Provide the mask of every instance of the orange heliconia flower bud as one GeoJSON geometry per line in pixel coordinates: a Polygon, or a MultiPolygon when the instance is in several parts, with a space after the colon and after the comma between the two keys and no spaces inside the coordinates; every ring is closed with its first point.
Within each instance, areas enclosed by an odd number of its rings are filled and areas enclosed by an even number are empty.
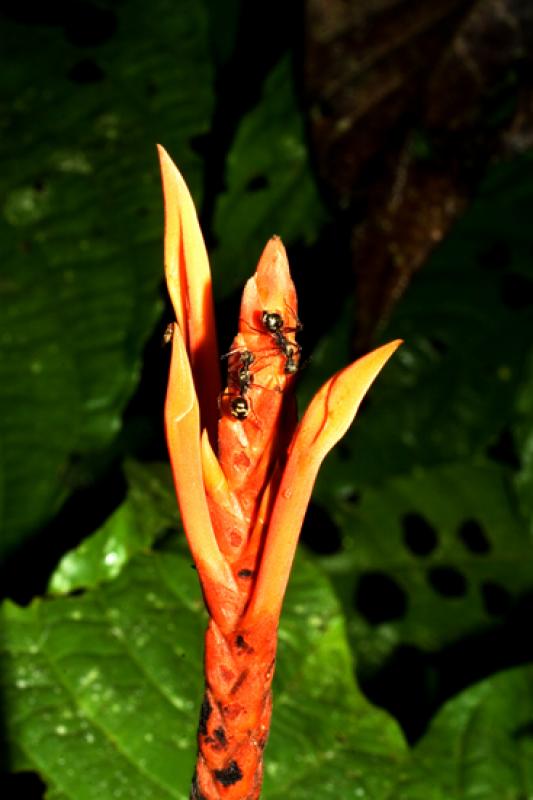
{"type": "Polygon", "coordinates": [[[397,340],[378,349],[337,373],[317,392],[298,425],[292,388],[299,361],[297,299],[284,247],[276,236],[267,243],[255,272],[244,288],[237,334],[225,358],[228,364],[228,385],[222,392],[208,258],[194,206],[183,178],[163,148],[159,148],[165,207],[165,265],[168,288],[177,319],[169,335],[172,351],[165,411],[166,433],[177,496],[185,532],[196,565],[210,619],[205,640],[205,693],[198,732],[198,759],[191,792],[192,800],[255,800],[261,793],[263,752],[268,736],[272,706],[271,685],[274,671],[279,617],[300,531],[317,472],[325,456],[348,429],[368,388],[401,342],[397,340]]]}

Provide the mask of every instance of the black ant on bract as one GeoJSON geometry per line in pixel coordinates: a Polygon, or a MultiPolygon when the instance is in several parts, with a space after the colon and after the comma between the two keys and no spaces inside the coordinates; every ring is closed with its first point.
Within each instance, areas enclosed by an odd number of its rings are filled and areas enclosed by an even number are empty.
{"type": "Polygon", "coordinates": [[[285,374],[295,374],[298,370],[298,363],[296,359],[299,355],[301,351],[300,345],[294,341],[289,340],[286,333],[295,333],[302,329],[302,325],[296,317],[296,327],[286,328],[282,315],[276,312],[271,312],[264,310],[261,316],[261,320],[264,327],[273,339],[277,347],[284,356],[285,360],[284,370],[285,374]]]}
{"type": "MultiPolygon", "coordinates": [[[[238,361],[236,365],[230,364],[228,376],[228,385],[239,392],[230,399],[230,412],[236,419],[243,420],[248,417],[250,410],[250,405],[246,396],[254,382],[254,375],[249,368],[256,360],[256,355],[246,348],[235,348],[221,357],[230,359],[238,354],[238,361]]],[[[297,324],[293,327],[286,327],[282,316],[278,312],[263,311],[261,317],[263,328],[271,335],[277,350],[285,357],[284,372],[287,376],[294,374],[298,371],[298,358],[302,349],[298,343],[288,338],[287,334],[294,333],[302,329],[302,325],[294,313],[297,324]]],[[[281,391],[280,387],[276,387],[277,391],[281,391]]]]}
{"type": "Polygon", "coordinates": [[[236,374],[229,373],[229,382],[237,386],[239,394],[231,398],[230,403],[230,409],[231,413],[236,419],[243,420],[249,416],[250,407],[245,395],[252,385],[254,378],[250,370],[250,366],[254,362],[255,358],[254,354],[250,351],[246,350],[233,350],[221,357],[228,358],[238,353],[239,359],[236,374]]]}

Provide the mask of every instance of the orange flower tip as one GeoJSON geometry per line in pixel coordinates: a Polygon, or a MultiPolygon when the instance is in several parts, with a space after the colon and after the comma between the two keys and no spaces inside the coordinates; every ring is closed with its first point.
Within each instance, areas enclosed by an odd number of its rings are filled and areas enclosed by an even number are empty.
{"type": "Polygon", "coordinates": [[[163,181],[163,186],[168,185],[169,180],[173,179],[175,180],[177,175],[179,175],[179,171],[171,158],[165,148],[158,144],[157,148],[160,165],[163,181]]]}
{"type": "Polygon", "coordinates": [[[275,236],[268,241],[261,255],[254,275],[247,283],[244,289],[240,317],[246,323],[243,329],[244,334],[250,329],[262,332],[261,315],[263,311],[275,312],[280,314],[286,320],[289,327],[293,327],[296,323],[296,311],[297,301],[295,288],[291,278],[286,252],[281,239],[275,236]]]}
{"type": "MultiPolygon", "coordinates": [[[[182,202],[192,201],[187,185],[180,171],[168,153],[161,145],[157,145],[164,190],[165,189],[170,192],[171,190],[175,191],[182,202]]],[[[182,209],[175,208],[178,213],[182,213],[182,209]]]]}
{"type": "Polygon", "coordinates": [[[322,446],[330,449],[344,434],[353,421],[362,400],[369,388],[389,359],[403,342],[398,339],[380,347],[359,359],[332,377],[319,391],[308,409],[310,430],[316,426],[316,438],[322,440],[322,446]],[[323,415],[321,424],[317,425],[321,415],[323,415]]]}

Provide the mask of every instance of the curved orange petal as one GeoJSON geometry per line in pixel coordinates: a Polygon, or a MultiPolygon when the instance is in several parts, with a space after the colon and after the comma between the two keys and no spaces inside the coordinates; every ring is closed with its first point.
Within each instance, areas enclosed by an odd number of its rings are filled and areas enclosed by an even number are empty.
{"type": "Polygon", "coordinates": [[[174,325],[172,344],[172,353],[165,407],[165,427],[175,487],[184,528],[193,558],[198,570],[211,616],[224,628],[234,619],[238,606],[237,588],[230,567],[220,552],[211,523],[204,487],[200,441],[200,413],[191,371],[183,339],[178,325],[174,325]]]}
{"type": "Polygon", "coordinates": [[[209,261],[193,201],[185,182],[179,171],[163,147],[158,144],[165,208],[165,235],[164,252],[165,268],[168,290],[190,359],[201,408],[203,424],[207,427],[212,441],[216,442],[217,398],[220,392],[220,373],[209,261]]]}
{"type": "Polygon", "coordinates": [[[246,616],[248,625],[262,617],[275,617],[279,615],[301,527],[320,465],[327,454],[349,428],[365,394],[382,368],[401,343],[396,340],[372,352],[338,373],[325,383],[312,400],[293,438],[287,462],[272,511],[254,592],[246,616]]]}

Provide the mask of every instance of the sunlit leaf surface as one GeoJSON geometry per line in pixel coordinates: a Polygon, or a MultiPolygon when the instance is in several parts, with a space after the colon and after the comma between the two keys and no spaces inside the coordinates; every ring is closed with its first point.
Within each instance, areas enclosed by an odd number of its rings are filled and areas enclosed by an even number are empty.
{"type": "MultiPolygon", "coordinates": [[[[189,559],[169,554],[152,554],[133,558],[117,579],[78,596],[35,602],[25,610],[7,602],[4,608],[2,656],[4,666],[2,679],[8,742],[16,768],[37,770],[54,793],[77,800],[129,797],[186,799],[194,763],[196,726],[202,693],[202,642],[205,616],[196,576],[189,559]]],[[[406,750],[396,724],[381,711],[368,704],[356,688],[340,609],[327,582],[311,564],[302,561],[294,573],[281,626],[274,721],[268,749],[264,798],[305,797],[312,785],[323,797],[338,797],[348,790],[385,798],[397,763],[403,759],[406,750]]]]}

